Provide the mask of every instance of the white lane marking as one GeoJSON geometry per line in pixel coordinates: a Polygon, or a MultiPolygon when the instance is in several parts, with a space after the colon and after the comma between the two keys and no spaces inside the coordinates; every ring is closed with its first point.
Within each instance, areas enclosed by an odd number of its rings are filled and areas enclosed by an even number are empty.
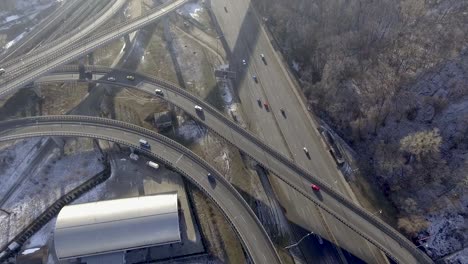
{"type": "Polygon", "coordinates": [[[291,201],[291,199],[289,195],[289,192],[286,192],[286,194],[288,201],[291,201]]]}
{"type": "Polygon", "coordinates": [[[176,165],[184,155],[183,153],[177,160],[175,163],[176,165]]]}
{"type": "Polygon", "coordinates": [[[306,218],[307,220],[307,216],[306,213],[303,206],[302,208],[301,206],[301,210],[303,214],[305,220],[306,218]]]}

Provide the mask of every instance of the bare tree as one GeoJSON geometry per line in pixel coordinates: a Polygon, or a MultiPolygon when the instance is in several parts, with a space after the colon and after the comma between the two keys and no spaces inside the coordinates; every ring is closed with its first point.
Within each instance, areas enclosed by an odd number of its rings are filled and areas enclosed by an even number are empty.
{"type": "Polygon", "coordinates": [[[439,131],[436,127],[435,129],[428,131],[424,131],[411,134],[401,139],[400,144],[401,151],[405,151],[410,153],[416,157],[420,158],[424,156],[434,154],[439,154],[440,148],[442,142],[442,138],[439,133],[439,131]]]}

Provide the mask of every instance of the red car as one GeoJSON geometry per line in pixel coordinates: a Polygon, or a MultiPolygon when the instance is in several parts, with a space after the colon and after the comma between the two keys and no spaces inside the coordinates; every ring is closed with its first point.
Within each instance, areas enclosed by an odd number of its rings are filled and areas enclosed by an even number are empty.
{"type": "Polygon", "coordinates": [[[319,191],[320,189],[320,187],[314,184],[311,184],[311,188],[315,191],[319,191]]]}
{"type": "Polygon", "coordinates": [[[269,111],[269,105],[266,101],[264,104],[264,106],[266,111],[269,111]]]}

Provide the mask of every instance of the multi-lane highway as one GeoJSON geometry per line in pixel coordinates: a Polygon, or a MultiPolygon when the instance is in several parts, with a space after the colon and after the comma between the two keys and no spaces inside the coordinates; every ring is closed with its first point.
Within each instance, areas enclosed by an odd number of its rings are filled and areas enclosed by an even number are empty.
{"type": "MultiPolygon", "coordinates": [[[[398,232],[336,191],[318,177],[310,173],[290,159],[279,153],[252,134],[239,126],[199,98],[193,95],[171,83],[150,76],[102,67],[88,67],[95,73],[92,81],[106,83],[124,87],[135,88],[153,95],[156,88],[163,90],[164,96],[161,97],[182,109],[206,126],[237,147],[243,152],[256,160],[266,168],[273,172],[283,181],[293,188],[309,201],[334,218],[339,226],[348,232],[336,233],[337,237],[341,235],[343,239],[349,238],[349,231],[364,238],[384,252],[394,260],[401,263],[431,263],[431,260],[398,232]],[[313,192],[310,187],[311,183],[322,185],[321,192],[313,192]],[[197,113],[193,105],[199,105],[203,107],[203,114],[197,113]],[[127,74],[135,76],[135,81],[130,81],[126,79],[127,74]],[[112,82],[106,80],[111,76],[116,80],[112,82]]],[[[79,80],[78,67],[67,66],[63,68],[63,72],[56,73],[39,79],[38,82],[59,82],[74,81],[79,80]]],[[[310,228],[306,222],[303,227],[310,228]]]]}
{"type": "Polygon", "coordinates": [[[68,33],[61,38],[49,43],[45,44],[39,48],[30,53],[15,57],[2,63],[2,67],[6,69],[6,74],[3,81],[8,81],[15,78],[22,70],[28,69],[30,70],[32,66],[39,64],[48,60],[57,52],[88,36],[88,35],[106,22],[120,10],[126,2],[126,0],[115,0],[112,4],[98,13],[95,20],[89,21],[82,27],[78,27],[74,30],[68,33]]]}
{"type": "MultiPolygon", "coordinates": [[[[245,119],[250,124],[249,128],[276,150],[292,159],[298,164],[327,183],[339,192],[355,201],[354,196],[343,176],[338,172],[336,163],[331,157],[317,132],[317,125],[313,123],[298,92],[299,88],[295,86],[278,54],[272,45],[261,22],[262,18],[258,16],[251,0],[241,0],[235,1],[221,0],[217,1],[213,0],[211,6],[218,25],[218,34],[223,36],[224,44],[229,56],[230,69],[237,72],[238,76],[235,87],[242,104],[242,108],[247,115],[245,119]],[[269,112],[256,101],[269,102],[269,112]],[[304,146],[309,151],[309,157],[304,152],[304,146]],[[260,58],[262,53],[266,59],[260,58]],[[255,81],[252,76],[257,76],[255,81]],[[246,61],[245,65],[242,60],[246,61]]],[[[283,207],[290,208],[287,213],[287,217],[295,222],[305,223],[310,227],[305,230],[317,232],[339,246],[344,248],[368,262],[381,263],[386,263],[386,259],[380,250],[341,227],[318,208],[302,197],[298,196],[290,187],[278,181],[271,179],[278,198],[283,207]]],[[[304,245],[303,250],[309,260],[315,260],[314,254],[304,245]]],[[[343,259],[342,254],[336,254],[337,262],[343,259]]]]}
{"type": "MultiPolygon", "coordinates": [[[[89,38],[74,42],[69,40],[64,42],[64,45],[60,44],[40,53],[40,55],[25,58],[12,65],[8,64],[4,67],[6,71],[0,80],[0,96],[4,95],[19,87],[23,86],[42,75],[63,64],[79,58],[100,47],[110,42],[139,29],[155,21],[177,9],[189,0],[178,0],[171,2],[144,16],[128,21],[95,34],[89,38]]],[[[109,18],[104,16],[101,19],[105,21],[109,18]]],[[[88,27],[96,27],[95,22],[88,27]]],[[[117,0],[121,2],[126,0],[117,0]]]]}
{"type": "Polygon", "coordinates": [[[128,123],[107,119],[83,116],[47,116],[45,117],[36,117],[0,122],[0,141],[35,137],[54,136],[77,137],[86,137],[111,141],[123,145],[137,149],[172,168],[194,183],[213,200],[222,211],[233,226],[254,263],[259,263],[281,264],[280,260],[274,246],[266,232],[252,210],[242,197],[229,182],[225,180],[221,174],[191,151],[174,141],[152,131],[128,123]],[[151,146],[151,150],[143,149],[138,144],[140,138],[146,139],[151,146]],[[210,172],[215,178],[215,182],[210,182],[207,176],[210,172]]]}
{"type": "Polygon", "coordinates": [[[57,28],[60,24],[80,3],[78,0],[72,0],[70,1],[62,2],[60,6],[45,19],[35,26],[34,30],[29,33],[23,38],[5,51],[0,57],[0,63],[5,61],[16,56],[24,54],[29,51],[32,47],[36,46],[46,34],[52,31],[57,28]]]}

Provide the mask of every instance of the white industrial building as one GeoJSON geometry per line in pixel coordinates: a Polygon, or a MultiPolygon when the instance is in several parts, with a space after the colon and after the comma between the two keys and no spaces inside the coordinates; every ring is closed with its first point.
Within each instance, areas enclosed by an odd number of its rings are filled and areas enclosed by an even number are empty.
{"type": "Polygon", "coordinates": [[[100,258],[133,249],[181,242],[178,213],[178,206],[177,193],[170,193],[157,195],[104,201],[66,206],[60,212],[57,219],[54,237],[55,251],[59,260],[80,258],[92,256],[100,258]]]}

